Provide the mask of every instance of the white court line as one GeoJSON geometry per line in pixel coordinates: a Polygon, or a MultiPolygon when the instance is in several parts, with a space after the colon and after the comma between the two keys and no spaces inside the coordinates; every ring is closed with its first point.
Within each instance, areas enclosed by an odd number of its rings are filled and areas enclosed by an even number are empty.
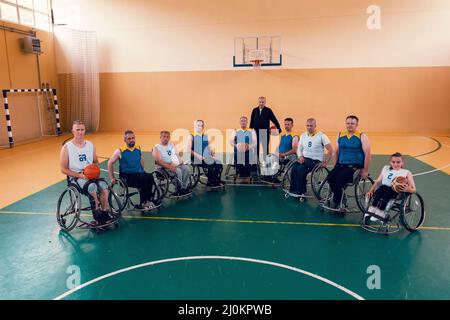
{"type": "Polygon", "coordinates": [[[432,170],[425,172],[413,174],[413,176],[419,176],[428,174],[439,171],[446,168],[450,166],[450,164],[448,164],[444,166],[443,167],[432,170]]]}
{"type": "Polygon", "coordinates": [[[60,300],[92,284],[107,278],[112,277],[118,274],[144,267],[165,263],[178,261],[197,260],[232,260],[249,262],[269,265],[289,270],[306,275],[328,284],[348,294],[358,300],[365,300],[364,298],[350,290],[330,280],[310,272],[297,268],[283,264],[262,260],[241,257],[221,256],[191,256],[189,257],[183,257],[160,260],[154,261],[132,266],[115,271],[96,278],[76,287],[57,297],[53,300],[60,300]]]}

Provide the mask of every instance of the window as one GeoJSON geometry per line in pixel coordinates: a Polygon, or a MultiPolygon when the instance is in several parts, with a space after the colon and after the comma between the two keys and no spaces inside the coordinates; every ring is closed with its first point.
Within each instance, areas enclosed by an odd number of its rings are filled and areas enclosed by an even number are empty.
{"type": "Polygon", "coordinates": [[[51,31],[50,7],[49,0],[0,0],[0,20],[8,21],[31,27],[47,31],[51,31]]]}

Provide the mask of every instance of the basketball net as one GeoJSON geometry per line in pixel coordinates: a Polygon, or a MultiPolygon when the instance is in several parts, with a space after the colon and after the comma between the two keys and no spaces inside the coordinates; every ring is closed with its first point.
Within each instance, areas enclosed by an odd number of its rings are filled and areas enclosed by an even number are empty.
{"type": "Polygon", "coordinates": [[[261,67],[261,63],[264,61],[262,60],[255,59],[257,60],[253,60],[249,61],[253,64],[254,69],[258,69],[261,67]]]}

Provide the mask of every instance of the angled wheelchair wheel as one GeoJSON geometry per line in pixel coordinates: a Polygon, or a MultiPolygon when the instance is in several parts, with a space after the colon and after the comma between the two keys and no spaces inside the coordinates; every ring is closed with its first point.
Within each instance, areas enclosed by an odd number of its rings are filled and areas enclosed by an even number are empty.
{"type": "Polygon", "coordinates": [[[322,165],[321,164],[317,164],[313,169],[311,172],[310,176],[310,180],[311,186],[313,193],[316,197],[317,198],[319,198],[319,189],[321,185],[325,182],[328,176],[329,172],[329,171],[326,167],[322,167],[322,165]]]}
{"type": "Polygon", "coordinates": [[[333,195],[332,194],[331,188],[328,182],[328,181],[325,180],[319,187],[318,191],[316,196],[320,203],[325,203],[329,202],[332,198],[333,195]]]}
{"type": "Polygon", "coordinates": [[[122,212],[126,207],[128,203],[128,188],[126,183],[123,179],[119,178],[115,184],[111,185],[109,194],[108,195],[108,199],[109,205],[111,209],[118,212],[122,212]],[[115,200],[117,196],[119,202],[115,200]],[[116,197],[113,196],[114,193],[116,197]]]}
{"type": "Polygon", "coordinates": [[[156,186],[159,188],[160,192],[160,196],[161,200],[166,197],[169,190],[170,180],[170,179],[166,173],[161,169],[158,169],[152,173],[156,186]]]}
{"type": "Polygon", "coordinates": [[[191,173],[190,186],[192,189],[196,187],[201,180],[201,172],[202,172],[201,168],[197,165],[192,164],[190,165],[191,173]]]}
{"type": "Polygon", "coordinates": [[[79,220],[81,208],[81,196],[79,190],[73,186],[69,186],[61,195],[58,200],[57,207],[57,214],[56,212],[57,221],[61,228],[66,231],[69,232],[76,227],[79,220]]]}
{"type": "Polygon", "coordinates": [[[117,218],[117,219],[121,217],[122,212],[126,206],[128,199],[128,197],[123,198],[117,195],[115,191],[114,191],[112,187],[108,187],[108,201],[110,210],[110,214],[111,218],[117,218]]]}
{"type": "Polygon", "coordinates": [[[374,183],[373,179],[370,176],[366,178],[368,179],[362,179],[358,178],[355,182],[354,190],[355,194],[355,200],[358,207],[361,212],[364,213],[366,212],[368,208],[367,208],[365,196],[367,192],[371,189],[374,183]]]}
{"type": "Polygon", "coordinates": [[[284,172],[282,181],[281,186],[282,189],[288,194],[290,190],[291,180],[291,171],[293,164],[289,163],[286,167],[286,169],[284,172]]]}
{"type": "Polygon", "coordinates": [[[425,211],[423,199],[418,193],[414,193],[412,194],[408,194],[404,199],[401,205],[401,211],[400,215],[402,224],[408,231],[413,232],[420,228],[424,222],[425,216],[425,211]]]}

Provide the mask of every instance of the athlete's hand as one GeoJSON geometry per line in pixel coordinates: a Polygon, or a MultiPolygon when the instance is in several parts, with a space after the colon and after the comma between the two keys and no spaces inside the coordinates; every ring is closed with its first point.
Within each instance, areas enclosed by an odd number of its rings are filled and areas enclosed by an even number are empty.
{"type": "Polygon", "coordinates": [[[367,178],[369,174],[367,170],[362,170],[361,173],[361,179],[365,179],[367,178]]]}
{"type": "Polygon", "coordinates": [[[374,193],[374,190],[372,189],[370,189],[366,194],[365,196],[369,198],[372,198],[374,193]]]}
{"type": "Polygon", "coordinates": [[[115,185],[117,183],[117,179],[116,178],[112,178],[114,179],[111,179],[111,185],[115,185]]]}
{"type": "Polygon", "coordinates": [[[173,165],[174,164],[169,164],[169,170],[175,173],[176,173],[177,166],[173,165]]]}
{"type": "Polygon", "coordinates": [[[305,158],[302,156],[298,158],[298,162],[302,164],[305,163],[305,158]]]}
{"type": "Polygon", "coordinates": [[[79,173],[78,177],[79,179],[88,180],[86,176],[85,176],[83,172],[79,173]]]}
{"type": "Polygon", "coordinates": [[[323,162],[319,165],[323,168],[326,168],[328,164],[327,162],[323,162]]]}

